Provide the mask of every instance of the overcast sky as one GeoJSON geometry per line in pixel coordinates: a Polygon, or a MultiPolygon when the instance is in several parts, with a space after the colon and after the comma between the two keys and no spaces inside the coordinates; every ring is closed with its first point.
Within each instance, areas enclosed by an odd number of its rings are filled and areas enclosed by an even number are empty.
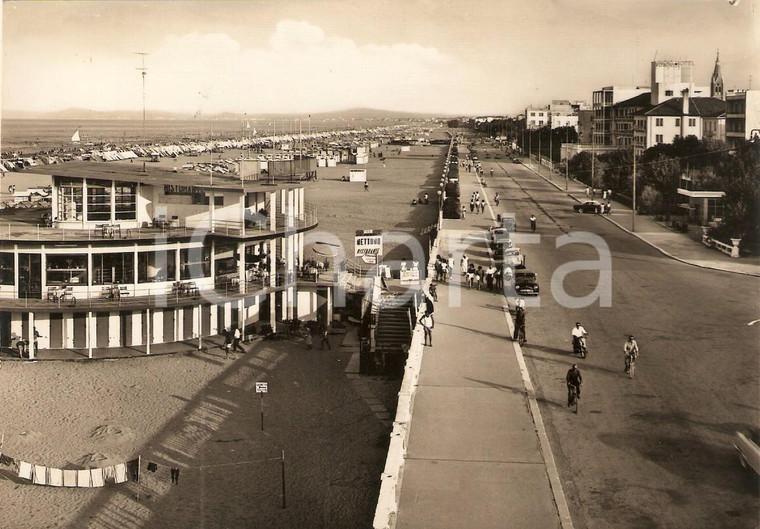
{"type": "Polygon", "coordinates": [[[653,58],[693,60],[695,83],[708,86],[718,48],[726,88],[746,88],[754,72],[753,87],[760,89],[760,0],[738,0],[734,6],[727,0],[425,0],[240,0],[231,2],[139,1],[4,1],[2,9],[2,103],[5,110],[49,111],[74,107],[98,110],[142,110],[139,52],[145,52],[147,109],[207,114],[227,111],[251,116],[267,112],[302,114],[356,107],[466,115],[516,113],[528,105],[544,104],[553,99],[591,99],[592,90],[608,85],[649,85],[649,64],[653,58]]]}

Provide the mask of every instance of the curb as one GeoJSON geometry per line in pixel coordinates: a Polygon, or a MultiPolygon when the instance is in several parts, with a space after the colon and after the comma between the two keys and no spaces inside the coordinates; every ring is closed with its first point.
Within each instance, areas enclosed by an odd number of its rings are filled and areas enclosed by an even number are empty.
{"type": "MultiPolygon", "coordinates": [[[[718,271],[752,277],[760,277],[760,273],[755,273],[739,271],[701,264],[686,260],[670,253],[639,235],[622,226],[611,218],[600,215],[603,218],[625,232],[636,237],[636,238],[650,246],[669,258],[684,264],[698,268],[718,271]]],[[[540,174],[530,166],[524,163],[520,163],[548,183],[564,193],[568,196],[580,204],[581,200],[571,194],[570,192],[563,189],[558,185],[544,176],[540,174]]]]}

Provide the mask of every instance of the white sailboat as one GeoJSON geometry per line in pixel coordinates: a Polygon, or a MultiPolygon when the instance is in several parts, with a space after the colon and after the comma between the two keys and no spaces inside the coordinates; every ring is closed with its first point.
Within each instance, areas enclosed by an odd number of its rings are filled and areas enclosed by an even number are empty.
{"type": "Polygon", "coordinates": [[[72,134],[71,141],[73,143],[80,143],[80,136],[79,129],[77,129],[73,135],[72,134]]]}

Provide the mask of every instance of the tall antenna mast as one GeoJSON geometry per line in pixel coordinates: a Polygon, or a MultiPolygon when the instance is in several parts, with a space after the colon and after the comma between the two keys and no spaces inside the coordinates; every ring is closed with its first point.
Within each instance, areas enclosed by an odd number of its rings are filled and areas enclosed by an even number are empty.
{"type": "Polygon", "coordinates": [[[141,55],[142,61],[142,66],[136,69],[141,71],[142,79],[142,88],[143,110],[143,142],[147,141],[146,140],[146,132],[145,128],[146,114],[145,82],[146,75],[148,70],[145,66],[145,56],[149,54],[145,52],[133,52],[138,55],[141,55]]]}

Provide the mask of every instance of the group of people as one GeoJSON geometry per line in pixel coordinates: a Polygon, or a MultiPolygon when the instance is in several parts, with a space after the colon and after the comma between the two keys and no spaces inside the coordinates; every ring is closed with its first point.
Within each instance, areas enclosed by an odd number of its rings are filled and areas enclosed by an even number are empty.
{"type": "MultiPolygon", "coordinates": [[[[568,407],[573,404],[573,390],[575,390],[575,398],[580,399],[580,395],[582,382],[582,376],[578,368],[577,364],[573,364],[566,376],[566,381],[568,389],[568,407]]],[[[629,335],[623,347],[624,357],[624,372],[628,375],[639,354],[639,347],[633,335],[629,335]]],[[[571,331],[571,335],[574,343],[577,341],[584,341],[588,334],[579,321],[571,331]]]]}
{"type": "Polygon", "coordinates": [[[246,352],[241,345],[242,334],[240,329],[236,324],[231,327],[224,330],[224,341],[223,348],[225,352],[225,359],[229,358],[230,354],[232,354],[233,358],[236,358],[235,354],[239,351],[242,353],[246,352]]]}
{"type": "Polygon", "coordinates": [[[436,261],[434,265],[435,275],[435,281],[447,282],[450,276],[454,269],[455,262],[451,254],[449,254],[448,259],[446,259],[439,255],[436,257],[436,261]]]}
{"type": "Polygon", "coordinates": [[[504,275],[497,267],[492,264],[486,268],[479,266],[475,267],[474,263],[468,263],[466,268],[463,273],[468,285],[469,289],[486,290],[490,292],[500,292],[503,288],[504,275]]]}
{"type": "Polygon", "coordinates": [[[470,202],[470,212],[473,213],[479,213],[477,212],[483,213],[485,210],[486,203],[485,199],[480,197],[479,191],[473,191],[470,202]]]}
{"type": "Polygon", "coordinates": [[[429,203],[429,196],[427,192],[419,199],[415,198],[412,201],[412,206],[414,206],[418,204],[418,203],[422,205],[428,205],[429,203]]]}

